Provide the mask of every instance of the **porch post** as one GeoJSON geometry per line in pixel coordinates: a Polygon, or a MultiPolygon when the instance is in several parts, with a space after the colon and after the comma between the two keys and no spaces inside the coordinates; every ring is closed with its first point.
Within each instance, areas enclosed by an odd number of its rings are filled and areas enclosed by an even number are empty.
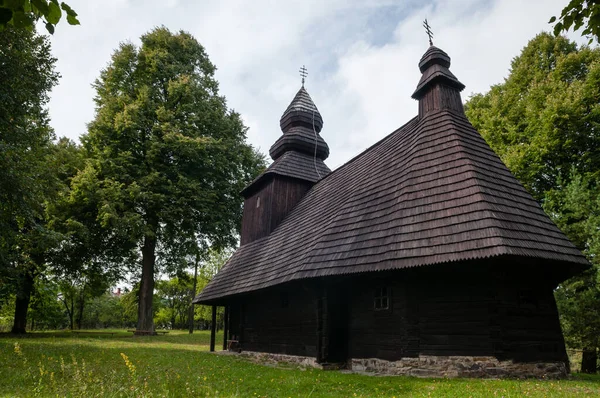
{"type": "Polygon", "coordinates": [[[229,306],[226,305],[224,308],[224,317],[223,338],[223,350],[227,350],[227,343],[229,331],[229,306]]]}
{"type": "Polygon", "coordinates": [[[215,347],[216,327],[216,319],[217,309],[216,305],[212,305],[212,318],[211,327],[210,348],[210,352],[214,352],[215,351],[215,347]]]}

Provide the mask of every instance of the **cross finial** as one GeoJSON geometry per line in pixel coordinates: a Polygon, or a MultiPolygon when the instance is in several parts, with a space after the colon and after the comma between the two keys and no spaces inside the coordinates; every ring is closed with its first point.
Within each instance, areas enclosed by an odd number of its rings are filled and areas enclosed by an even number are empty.
{"type": "Polygon", "coordinates": [[[424,27],[429,38],[429,43],[431,47],[433,44],[432,40],[433,36],[433,33],[429,24],[428,23],[427,19],[425,19],[423,23],[423,27],[424,27]]]}
{"type": "Polygon", "coordinates": [[[307,72],[307,68],[303,65],[300,69],[299,71],[302,78],[302,87],[304,87],[305,78],[306,78],[308,74],[307,72]]]}

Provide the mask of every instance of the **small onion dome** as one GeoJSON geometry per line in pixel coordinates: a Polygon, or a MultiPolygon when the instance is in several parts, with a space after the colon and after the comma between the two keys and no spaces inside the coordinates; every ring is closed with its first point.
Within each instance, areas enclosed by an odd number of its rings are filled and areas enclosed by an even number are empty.
{"type": "Polygon", "coordinates": [[[303,86],[298,92],[288,107],[283,114],[280,120],[280,125],[281,129],[284,133],[292,127],[301,126],[308,128],[312,131],[314,125],[314,129],[318,132],[320,132],[323,126],[323,120],[316,106],[303,86]]]}
{"type": "Polygon", "coordinates": [[[449,71],[450,63],[450,57],[442,50],[434,46],[430,46],[421,59],[419,63],[420,70],[423,74],[414,93],[412,94],[412,98],[417,99],[421,98],[435,83],[440,83],[458,90],[461,91],[466,87],[449,71]]]}

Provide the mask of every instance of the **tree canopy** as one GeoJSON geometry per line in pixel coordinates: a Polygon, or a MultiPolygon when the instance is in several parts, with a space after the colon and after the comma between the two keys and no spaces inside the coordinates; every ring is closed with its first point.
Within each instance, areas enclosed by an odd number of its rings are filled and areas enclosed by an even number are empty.
{"type": "Polygon", "coordinates": [[[46,208],[46,199],[55,193],[59,184],[53,168],[47,167],[55,149],[53,142],[54,134],[50,127],[46,106],[50,89],[56,84],[59,76],[54,70],[55,59],[51,56],[49,44],[46,38],[24,29],[17,29],[11,26],[4,30],[0,36],[0,97],[2,104],[0,108],[0,202],[0,298],[12,293],[16,294],[15,330],[21,332],[25,330],[24,321],[35,276],[39,271],[46,250],[56,242],[57,236],[45,226],[46,208]]]}
{"type": "Polygon", "coordinates": [[[141,274],[138,330],[152,331],[152,297],[156,262],[173,270],[186,266],[185,256],[198,250],[203,251],[210,245],[219,248],[235,244],[241,218],[241,198],[238,193],[263,167],[263,158],[246,141],[246,129],[238,113],[227,109],[225,98],[218,94],[218,84],[214,77],[215,68],[202,47],[192,36],[185,32],[171,33],[167,28],[157,28],[141,37],[140,48],[130,43],[121,44],[95,83],[97,111],[88,133],[82,139],[89,163],[73,182],[73,190],[97,204],[97,218],[110,237],[120,237],[120,247],[129,247],[133,252],[141,247],[141,274]]]}

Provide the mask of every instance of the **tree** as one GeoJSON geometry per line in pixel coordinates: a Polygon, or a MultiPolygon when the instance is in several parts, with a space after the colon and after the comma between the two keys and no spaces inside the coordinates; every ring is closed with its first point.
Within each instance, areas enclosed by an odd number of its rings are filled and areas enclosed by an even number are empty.
{"type": "Polygon", "coordinates": [[[162,264],[177,268],[185,267],[185,257],[198,242],[206,242],[221,248],[235,243],[241,217],[241,200],[238,193],[262,168],[264,160],[252,147],[245,143],[246,131],[239,114],[227,109],[225,99],[218,94],[218,84],[214,78],[215,67],[210,61],[202,46],[187,32],[174,34],[165,28],[158,28],[142,36],[140,49],[130,43],[121,44],[95,83],[97,112],[83,140],[90,162],[73,187],[77,190],[82,181],[95,188],[88,193],[97,197],[97,219],[110,235],[120,237],[120,247],[140,248],[141,274],[138,311],[138,331],[153,331],[152,308],[156,259],[162,264]]]}
{"type": "Polygon", "coordinates": [[[600,232],[600,128],[600,49],[582,48],[564,38],[542,33],[535,37],[512,62],[509,77],[502,83],[491,87],[489,93],[473,95],[466,104],[466,113],[471,122],[516,176],[543,206],[545,210],[576,246],[580,248],[594,266],[591,270],[564,283],[557,289],[556,296],[566,340],[570,347],[584,349],[584,371],[595,372],[597,351],[599,346],[600,324],[597,317],[600,307],[600,294],[598,282],[600,232]]]}
{"type": "Polygon", "coordinates": [[[551,215],[557,224],[586,255],[595,267],[581,275],[577,276],[559,287],[556,292],[557,302],[566,339],[567,345],[583,350],[581,371],[587,373],[595,373],[597,368],[598,352],[600,345],[600,276],[598,272],[600,265],[600,184],[580,175],[573,168],[568,185],[559,181],[558,188],[549,191],[546,195],[543,208],[551,215]]]}
{"type": "Polygon", "coordinates": [[[191,299],[190,297],[193,286],[193,276],[187,273],[183,273],[179,276],[166,280],[157,281],[157,295],[163,302],[163,308],[157,314],[156,318],[163,326],[167,326],[173,329],[182,329],[187,325],[188,317],[188,310],[191,304],[191,299]]]}
{"type": "Polygon", "coordinates": [[[115,280],[108,274],[104,273],[100,263],[87,263],[73,272],[60,274],[56,280],[60,289],[60,298],[66,310],[69,317],[71,331],[76,324],[77,329],[81,329],[84,316],[84,311],[88,302],[104,294],[115,280]]]}
{"type": "Polygon", "coordinates": [[[34,33],[8,27],[0,36],[0,96],[2,103],[0,110],[0,195],[0,273],[8,270],[15,257],[14,245],[19,230],[41,212],[40,201],[45,189],[43,181],[37,178],[45,172],[44,160],[48,152],[53,133],[50,127],[46,107],[49,99],[48,94],[52,87],[57,84],[59,75],[54,71],[55,59],[51,56],[49,43],[47,39],[34,33]]]}
{"type": "Polygon", "coordinates": [[[47,248],[56,241],[57,236],[44,227],[45,199],[55,191],[55,178],[46,163],[53,153],[53,132],[49,126],[46,106],[50,89],[57,83],[58,75],[54,70],[55,59],[51,57],[47,39],[32,32],[8,27],[0,36],[0,96],[2,103],[0,110],[0,205],[0,295],[15,293],[15,312],[13,332],[25,333],[27,311],[35,279],[45,261],[44,255],[47,248]]]}
{"type": "Polygon", "coordinates": [[[67,4],[63,2],[59,4],[57,0],[0,0],[0,32],[8,26],[13,26],[18,29],[25,29],[33,32],[35,24],[39,19],[44,18],[47,31],[53,35],[55,27],[61,19],[63,11],[66,13],[67,22],[71,25],[79,25],[76,12],[67,4]]]}
{"type": "Polygon", "coordinates": [[[66,317],[58,299],[59,291],[58,286],[46,275],[42,273],[36,280],[30,303],[27,317],[30,330],[54,330],[66,327],[66,317]]]}
{"type": "Polygon", "coordinates": [[[557,36],[565,31],[565,33],[572,27],[576,31],[583,27],[582,35],[590,37],[588,45],[595,39],[600,43],[600,1],[596,0],[570,0],[567,6],[563,8],[557,22],[557,17],[553,16],[549,21],[550,24],[555,23],[554,28],[554,34],[557,36]]]}

